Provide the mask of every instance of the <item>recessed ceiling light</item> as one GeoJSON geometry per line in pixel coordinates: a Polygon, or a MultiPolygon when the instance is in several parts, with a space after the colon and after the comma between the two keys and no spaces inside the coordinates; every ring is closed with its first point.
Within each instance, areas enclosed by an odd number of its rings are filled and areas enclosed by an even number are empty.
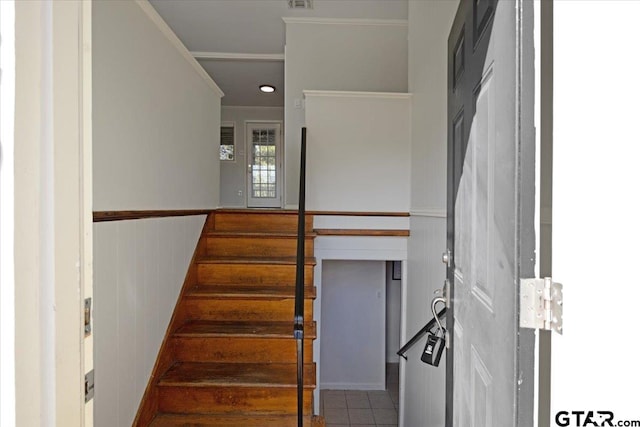
{"type": "Polygon", "coordinates": [[[260,85],[259,87],[260,91],[264,92],[265,93],[272,93],[276,90],[274,86],[264,84],[266,85],[260,85]]]}
{"type": "Polygon", "coordinates": [[[294,9],[312,9],[313,5],[312,0],[288,0],[288,7],[294,9]]]}

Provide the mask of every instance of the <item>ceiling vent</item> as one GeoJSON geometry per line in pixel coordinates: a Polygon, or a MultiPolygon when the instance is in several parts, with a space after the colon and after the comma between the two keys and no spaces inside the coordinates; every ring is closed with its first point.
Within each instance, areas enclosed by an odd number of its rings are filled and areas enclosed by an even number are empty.
{"type": "Polygon", "coordinates": [[[313,7],[313,0],[288,0],[288,7],[291,9],[312,9],[313,7]]]}

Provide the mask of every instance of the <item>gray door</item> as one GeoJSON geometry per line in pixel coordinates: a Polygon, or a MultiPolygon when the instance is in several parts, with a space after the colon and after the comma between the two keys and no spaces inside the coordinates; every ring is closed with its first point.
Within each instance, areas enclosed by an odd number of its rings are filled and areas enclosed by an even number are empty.
{"type": "Polygon", "coordinates": [[[462,0],[449,36],[448,123],[448,247],[452,255],[447,271],[452,309],[448,310],[447,393],[446,425],[458,427],[525,427],[533,425],[533,361],[534,333],[518,328],[519,278],[533,277],[534,262],[535,144],[533,121],[534,92],[533,39],[533,2],[524,0],[462,0]]]}

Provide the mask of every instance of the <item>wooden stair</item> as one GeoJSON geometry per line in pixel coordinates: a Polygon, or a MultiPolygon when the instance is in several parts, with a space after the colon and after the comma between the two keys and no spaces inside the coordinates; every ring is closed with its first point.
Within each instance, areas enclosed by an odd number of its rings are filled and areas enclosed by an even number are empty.
{"type": "MultiPolygon", "coordinates": [[[[279,427],[297,426],[296,345],[293,335],[293,324],[297,236],[297,214],[293,211],[257,210],[218,210],[208,216],[181,293],[133,426],[170,427],[178,426],[279,427]]],[[[313,320],[313,301],[317,295],[313,280],[313,246],[312,217],[306,217],[305,256],[304,425],[308,427],[324,427],[324,419],[313,415],[313,392],[316,386],[313,341],[316,337],[316,326],[313,320]]]]}

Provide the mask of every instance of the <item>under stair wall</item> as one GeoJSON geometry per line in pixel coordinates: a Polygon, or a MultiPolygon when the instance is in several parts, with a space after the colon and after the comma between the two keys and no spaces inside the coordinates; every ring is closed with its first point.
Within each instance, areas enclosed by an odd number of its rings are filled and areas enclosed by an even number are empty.
{"type": "Polygon", "coordinates": [[[95,427],[131,426],[153,367],[204,223],[206,215],[94,223],[94,323],[95,351],[95,427]]]}

